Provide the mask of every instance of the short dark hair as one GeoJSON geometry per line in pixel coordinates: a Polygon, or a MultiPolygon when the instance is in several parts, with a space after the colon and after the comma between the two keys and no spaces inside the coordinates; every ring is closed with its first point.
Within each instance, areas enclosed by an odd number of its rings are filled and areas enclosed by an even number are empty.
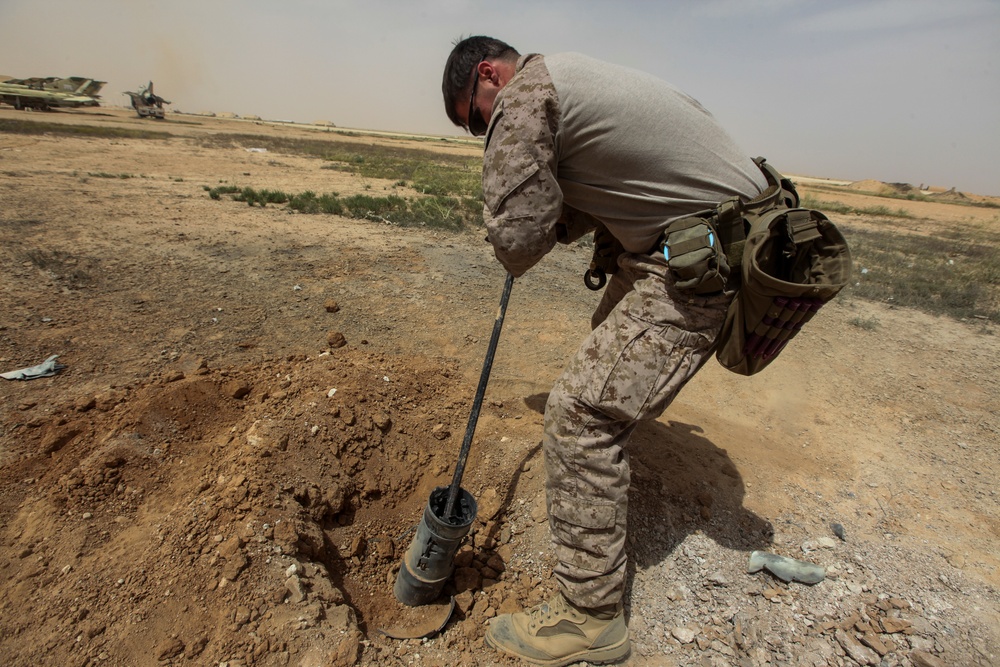
{"type": "Polygon", "coordinates": [[[446,112],[450,120],[457,126],[464,126],[455,112],[455,103],[458,97],[469,85],[473,69],[484,59],[516,60],[520,55],[514,48],[502,41],[486,36],[471,36],[457,42],[448,58],[444,71],[442,87],[446,112]]]}

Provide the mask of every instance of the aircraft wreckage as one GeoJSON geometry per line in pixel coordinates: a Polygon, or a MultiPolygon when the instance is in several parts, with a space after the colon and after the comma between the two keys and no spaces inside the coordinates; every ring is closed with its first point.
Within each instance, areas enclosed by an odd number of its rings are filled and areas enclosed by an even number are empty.
{"type": "Polygon", "coordinates": [[[140,118],[145,118],[149,117],[157,119],[164,119],[165,115],[163,104],[171,104],[171,102],[153,93],[153,83],[151,80],[146,87],[141,88],[135,92],[123,92],[130,97],[132,106],[135,110],[140,118]]]}
{"type": "Polygon", "coordinates": [[[17,109],[51,110],[57,108],[100,107],[98,93],[106,82],[82,77],[59,78],[55,77],[19,79],[10,78],[0,81],[0,103],[8,104],[17,109]]]}

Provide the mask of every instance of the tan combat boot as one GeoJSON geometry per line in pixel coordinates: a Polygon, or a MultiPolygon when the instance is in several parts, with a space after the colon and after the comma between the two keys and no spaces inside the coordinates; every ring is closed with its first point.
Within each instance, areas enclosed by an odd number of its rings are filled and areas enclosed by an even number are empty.
{"type": "Polygon", "coordinates": [[[630,652],[630,643],[622,609],[606,614],[593,614],[569,604],[559,592],[553,599],[525,612],[501,615],[490,622],[485,635],[486,643],[491,647],[532,663],[549,667],[560,667],[581,661],[597,664],[606,664],[622,661],[630,652]]]}

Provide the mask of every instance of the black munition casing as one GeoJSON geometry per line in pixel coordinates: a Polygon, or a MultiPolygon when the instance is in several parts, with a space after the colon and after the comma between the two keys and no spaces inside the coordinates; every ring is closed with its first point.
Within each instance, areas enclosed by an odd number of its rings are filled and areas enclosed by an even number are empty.
{"type": "Polygon", "coordinates": [[[431,494],[415,535],[405,555],[394,585],[394,594],[400,602],[409,606],[419,606],[435,601],[452,572],[454,556],[462,541],[468,533],[477,514],[477,505],[473,495],[461,488],[450,518],[444,516],[450,487],[441,486],[435,489],[431,494]]]}

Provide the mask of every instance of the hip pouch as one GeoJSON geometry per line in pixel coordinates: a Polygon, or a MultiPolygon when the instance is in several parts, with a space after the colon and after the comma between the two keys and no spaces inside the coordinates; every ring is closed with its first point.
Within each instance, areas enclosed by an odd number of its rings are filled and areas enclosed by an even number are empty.
{"type": "Polygon", "coordinates": [[[725,286],[731,270],[718,233],[713,223],[714,211],[709,211],[704,214],[698,214],[678,219],[671,223],[664,234],[659,245],[667,262],[668,267],[675,279],[675,286],[679,289],[693,292],[697,294],[708,294],[721,291],[725,286]]]}
{"type": "Polygon", "coordinates": [[[717,342],[716,359],[729,370],[742,375],[753,375],[768,366],[820,307],[837,295],[849,280],[852,267],[851,254],[843,235],[822,212],[810,209],[778,207],[758,214],[744,213],[749,226],[741,264],[742,284],[729,309],[717,342]]]}

